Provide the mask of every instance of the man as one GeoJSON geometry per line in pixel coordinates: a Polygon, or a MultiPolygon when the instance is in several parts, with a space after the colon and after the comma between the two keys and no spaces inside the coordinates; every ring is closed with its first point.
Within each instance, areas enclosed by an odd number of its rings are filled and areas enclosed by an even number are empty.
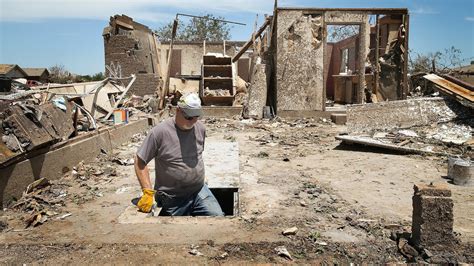
{"type": "Polygon", "coordinates": [[[205,140],[205,126],[197,119],[202,115],[201,102],[197,93],[189,93],[179,99],[175,117],[167,119],[151,129],[135,156],[135,171],[144,195],[138,201],[137,206],[141,212],[150,212],[155,198],[158,206],[162,208],[160,215],[177,216],[187,215],[198,216],[224,216],[221,208],[214,196],[204,182],[205,170],[202,156],[205,140]],[[154,157],[155,161],[155,172],[156,176],[154,188],[152,188],[147,165],[154,157]]]}

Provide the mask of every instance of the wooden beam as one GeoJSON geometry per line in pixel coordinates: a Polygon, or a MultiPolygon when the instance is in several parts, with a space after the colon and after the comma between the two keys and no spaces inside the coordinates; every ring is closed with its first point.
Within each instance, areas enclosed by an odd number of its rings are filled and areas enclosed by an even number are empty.
{"type": "Polygon", "coordinates": [[[403,78],[403,82],[402,99],[406,99],[408,94],[408,75],[407,77],[408,71],[408,65],[409,41],[409,14],[405,14],[407,15],[404,15],[405,35],[405,39],[404,48],[405,48],[404,53],[403,78]]]}
{"type": "Polygon", "coordinates": [[[232,62],[236,62],[243,54],[253,43],[253,39],[256,38],[262,34],[265,29],[270,23],[271,22],[273,17],[269,17],[255,34],[253,34],[251,38],[236,55],[232,58],[232,62]]]}
{"type": "Polygon", "coordinates": [[[167,67],[167,73],[162,93],[160,99],[159,105],[159,109],[163,109],[164,105],[164,99],[167,95],[169,90],[169,83],[171,71],[171,63],[173,51],[173,45],[176,34],[178,23],[178,15],[176,15],[176,17],[173,23],[172,34],[172,36],[170,42],[168,58],[167,67]]]}
{"type": "Polygon", "coordinates": [[[379,52],[380,27],[379,16],[377,13],[376,18],[376,28],[375,47],[375,62],[374,81],[374,90],[375,96],[378,100],[377,95],[379,87],[379,75],[380,67],[379,60],[380,54],[379,56],[380,50],[379,52]]]}

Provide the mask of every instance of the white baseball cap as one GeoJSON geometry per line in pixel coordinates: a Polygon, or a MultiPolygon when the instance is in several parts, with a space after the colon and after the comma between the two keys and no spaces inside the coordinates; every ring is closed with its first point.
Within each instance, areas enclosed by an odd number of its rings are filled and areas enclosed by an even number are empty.
{"type": "Polygon", "coordinates": [[[197,93],[191,92],[193,93],[188,93],[182,96],[178,102],[178,107],[189,117],[195,117],[202,116],[201,100],[200,99],[197,93]]]}

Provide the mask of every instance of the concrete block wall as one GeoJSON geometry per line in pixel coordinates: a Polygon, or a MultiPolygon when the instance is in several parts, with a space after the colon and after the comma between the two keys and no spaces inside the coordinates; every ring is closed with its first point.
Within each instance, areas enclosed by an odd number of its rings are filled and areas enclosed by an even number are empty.
{"type": "Polygon", "coordinates": [[[138,74],[136,79],[133,85],[133,94],[141,96],[149,94],[156,94],[156,92],[160,90],[163,85],[163,81],[157,75],[153,74],[138,74]]]}
{"type": "MultiPolygon", "coordinates": [[[[115,35],[116,29],[112,28],[104,36],[105,65],[113,66],[117,70],[119,65],[122,77],[127,77],[134,74],[138,77],[128,93],[142,96],[146,94],[154,94],[160,83],[160,74],[158,63],[158,52],[155,44],[154,35],[150,29],[144,25],[134,22],[132,18],[123,15],[117,16],[111,17],[110,27],[119,27],[115,25],[116,20],[126,23],[133,26],[133,30],[119,29],[120,34],[115,35]]],[[[108,70],[106,69],[106,75],[108,75],[108,70]]]]}
{"type": "Polygon", "coordinates": [[[454,243],[453,226],[454,221],[453,212],[453,201],[451,198],[451,192],[445,184],[430,185],[416,184],[414,187],[413,205],[412,228],[412,241],[415,246],[424,248],[431,247],[438,245],[449,245],[454,243]]]}

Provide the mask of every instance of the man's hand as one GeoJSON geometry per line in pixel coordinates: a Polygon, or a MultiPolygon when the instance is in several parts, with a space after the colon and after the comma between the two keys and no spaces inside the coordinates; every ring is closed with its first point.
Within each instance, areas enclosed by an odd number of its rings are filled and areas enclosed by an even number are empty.
{"type": "Polygon", "coordinates": [[[142,191],[143,191],[143,195],[140,199],[137,204],[137,206],[141,212],[149,213],[151,210],[153,205],[154,199],[154,195],[156,191],[151,189],[144,188],[142,191]]]}

